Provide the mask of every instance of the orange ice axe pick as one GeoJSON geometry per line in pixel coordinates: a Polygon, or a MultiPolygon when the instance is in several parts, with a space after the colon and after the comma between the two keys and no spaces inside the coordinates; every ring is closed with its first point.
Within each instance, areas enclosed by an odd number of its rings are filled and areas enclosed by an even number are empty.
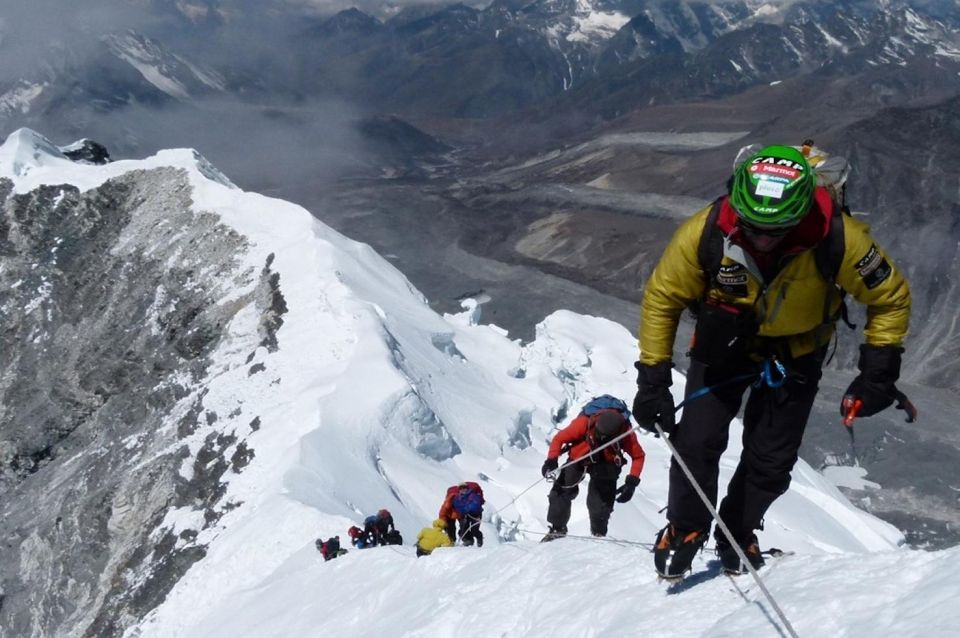
{"type": "Polygon", "coordinates": [[[843,414],[844,412],[843,423],[848,429],[852,429],[853,423],[863,404],[862,400],[852,395],[845,395],[842,400],[843,414]]]}

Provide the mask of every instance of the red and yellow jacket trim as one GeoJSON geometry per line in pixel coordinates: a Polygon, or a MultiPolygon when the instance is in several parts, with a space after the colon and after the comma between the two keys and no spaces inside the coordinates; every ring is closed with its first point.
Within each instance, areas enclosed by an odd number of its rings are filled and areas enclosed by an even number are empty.
{"type": "MultiPolygon", "coordinates": [[[[829,286],[817,269],[812,245],[787,257],[788,261],[765,287],[755,265],[728,238],[720,267],[740,264],[747,278],[745,296],[732,296],[712,286],[707,294],[710,298],[742,308],[752,308],[760,322],[758,337],[782,339],[793,358],[810,353],[829,342],[833,334],[833,325],[824,330],[824,302],[828,298],[829,286]]],[[[678,322],[684,309],[704,297],[707,275],[701,268],[698,256],[699,243],[710,211],[708,206],[691,217],[676,231],[644,288],[639,331],[640,363],[651,365],[671,360],[678,322]]],[[[872,238],[868,225],[849,215],[843,215],[845,251],[835,281],[853,298],[867,307],[867,323],[864,331],[866,343],[879,346],[888,345],[901,346],[907,333],[911,304],[909,286],[904,276],[872,238]],[[871,268],[881,262],[891,271],[881,280],[871,268]]],[[[840,302],[835,296],[835,310],[840,302]]]]}

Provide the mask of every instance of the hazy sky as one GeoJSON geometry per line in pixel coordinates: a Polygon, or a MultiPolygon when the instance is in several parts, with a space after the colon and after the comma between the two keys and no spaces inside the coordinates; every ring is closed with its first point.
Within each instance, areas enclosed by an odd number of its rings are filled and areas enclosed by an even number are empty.
{"type": "MultiPolygon", "coordinates": [[[[84,135],[102,140],[118,155],[150,153],[165,146],[194,146],[239,182],[249,175],[262,181],[268,172],[256,168],[267,157],[272,179],[300,183],[311,175],[331,174],[365,159],[351,124],[360,116],[365,105],[314,99],[316,86],[297,93],[296,75],[304,61],[290,54],[289,37],[306,26],[303,9],[330,11],[357,3],[351,0],[0,0],[0,97],[21,77],[35,83],[60,74],[60,90],[76,91],[69,81],[86,82],[83,72],[98,78],[98,70],[89,62],[105,52],[101,36],[132,28],[155,37],[168,51],[194,63],[219,70],[232,69],[236,97],[206,97],[188,106],[167,98],[147,106],[133,97],[126,108],[108,110],[96,103],[71,103],[67,110],[60,106],[45,119],[40,106],[27,115],[4,120],[0,111],[0,135],[7,135],[15,125],[33,126],[62,145],[84,135]],[[187,19],[202,17],[204,7],[217,7],[227,20],[224,28],[208,29],[187,19]],[[289,12],[268,11],[285,7],[289,12]]],[[[423,3],[419,0],[364,0],[366,7],[423,3]]],[[[137,79],[136,72],[119,64],[122,73],[137,79]]]]}
{"type": "Polygon", "coordinates": [[[94,45],[99,34],[130,28],[144,28],[157,21],[144,8],[140,0],[0,0],[0,81],[29,75],[42,61],[51,47],[67,47],[80,53],[87,51],[94,45]]]}
{"type": "MultiPolygon", "coordinates": [[[[5,120],[0,116],[0,138],[20,126],[30,126],[60,145],[85,136],[104,143],[115,158],[146,156],[163,147],[194,147],[239,184],[279,196],[290,196],[291,187],[321,183],[363,163],[366,157],[353,125],[360,113],[353,105],[328,99],[292,100],[288,95],[274,95],[261,89],[239,98],[228,95],[200,97],[187,104],[168,99],[151,105],[133,100],[127,107],[106,110],[100,105],[79,100],[45,115],[40,106],[25,114],[17,112],[5,120]]],[[[229,28],[219,30],[215,44],[183,40],[197,37],[175,18],[149,9],[147,0],[84,0],[73,3],[63,0],[0,0],[0,97],[16,80],[44,81],[53,74],[62,75],[59,88],[69,87],[70,79],[90,80],[84,74],[98,74],[89,61],[106,50],[100,40],[103,34],[132,29],[156,35],[166,49],[211,68],[220,69],[241,58],[252,61],[268,53],[282,70],[284,49],[277,47],[290,23],[279,21],[269,31],[243,20],[231,20],[229,28]]],[[[246,2],[267,2],[275,0],[230,0],[231,9],[238,12],[246,2]]]]}

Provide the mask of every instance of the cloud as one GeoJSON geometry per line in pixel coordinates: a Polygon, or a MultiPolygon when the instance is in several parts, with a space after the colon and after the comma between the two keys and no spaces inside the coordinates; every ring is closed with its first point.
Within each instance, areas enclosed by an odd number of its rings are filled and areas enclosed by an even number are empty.
{"type": "Polygon", "coordinates": [[[303,19],[304,0],[189,0],[190,7],[181,0],[92,0],[74,4],[55,0],[37,0],[31,3],[0,0],[0,96],[16,79],[43,80],[61,76],[28,112],[8,112],[0,122],[0,137],[20,126],[29,126],[61,145],[87,136],[106,145],[114,159],[148,156],[163,148],[193,147],[243,188],[308,204],[341,175],[380,169],[368,143],[357,133],[356,123],[376,105],[359,105],[316,95],[324,86],[304,86],[304,79],[317,83],[313,67],[304,66],[303,55],[293,44],[309,23],[303,19]],[[229,91],[174,100],[154,90],[134,69],[110,54],[102,42],[103,35],[132,29],[145,34],[169,53],[228,78],[229,91]],[[212,17],[194,9],[205,6],[218,9],[212,17]],[[274,12],[281,5],[290,10],[274,12]]]}
{"type": "Polygon", "coordinates": [[[8,0],[0,4],[0,82],[8,82],[23,78],[32,78],[51,67],[87,57],[99,44],[99,36],[104,33],[132,28],[143,29],[157,22],[157,17],[140,4],[127,0],[86,0],[82,2],[64,2],[60,0],[32,0],[25,2],[8,0]]]}
{"type": "Polygon", "coordinates": [[[255,106],[222,97],[196,102],[155,107],[137,104],[103,114],[90,107],[77,107],[68,120],[60,117],[30,122],[31,126],[57,144],[64,145],[82,137],[94,139],[106,145],[114,160],[146,157],[164,148],[194,148],[242,188],[304,203],[306,194],[316,192],[347,172],[354,171],[369,162],[356,129],[357,112],[347,103],[326,100],[295,106],[255,106]]]}
{"type": "Polygon", "coordinates": [[[61,0],[0,1],[0,96],[16,80],[45,81],[58,77],[36,109],[24,113],[15,111],[2,120],[3,136],[19,126],[30,126],[62,145],[86,136],[105,144],[114,158],[144,157],[164,148],[194,147],[242,187],[288,197],[305,185],[325,183],[369,161],[355,127],[361,110],[343,101],[311,97],[309,91],[298,90],[297,79],[302,67],[285,43],[304,29],[302,9],[286,0],[86,0],[74,3],[61,0]],[[157,100],[148,98],[153,90],[144,79],[139,86],[132,66],[124,77],[125,63],[114,59],[108,69],[102,65],[110,54],[102,41],[104,35],[132,30],[148,35],[166,51],[205,68],[228,74],[233,94],[195,95],[179,103],[156,92],[157,100]]]}

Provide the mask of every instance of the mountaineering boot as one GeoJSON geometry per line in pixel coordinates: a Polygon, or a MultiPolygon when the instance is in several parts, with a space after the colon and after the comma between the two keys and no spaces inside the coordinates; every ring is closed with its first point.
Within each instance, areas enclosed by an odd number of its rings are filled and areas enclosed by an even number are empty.
{"type": "Polygon", "coordinates": [[[667,579],[677,579],[682,577],[690,568],[694,557],[707,540],[708,533],[703,530],[680,530],[672,525],[668,525],[658,533],[655,543],[654,552],[655,569],[661,577],[667,579]]]}
{"type": "Polygon", "coordinates": [[[602,521],[598,519],[597,520],[591,519],[590,524],[591,532],[592,536],[597,537],[605,537],[607,534],[608,525],[607,521],[602,521]]]}
{"type": "Polygon", "coordinates": [[[564,537],[567,533],[566,528],[562,528],[556,527],[551,526],[548,531],[541,540],[541,543],[555,540],[555,539],[564,537]]]}
{"type": "MultiPolygon", "coordinates": [[[[717,534],[716,543],[716,552],[726,573],[733,575],[739,575],[747,572],[748,568],[742,562],[735,549],[722,534],[717,534]]],[[[740,546],[751,565],[754,569],[758,569],[766,564],[759,547],[756,535],[752,534],[740,546]]]]}

